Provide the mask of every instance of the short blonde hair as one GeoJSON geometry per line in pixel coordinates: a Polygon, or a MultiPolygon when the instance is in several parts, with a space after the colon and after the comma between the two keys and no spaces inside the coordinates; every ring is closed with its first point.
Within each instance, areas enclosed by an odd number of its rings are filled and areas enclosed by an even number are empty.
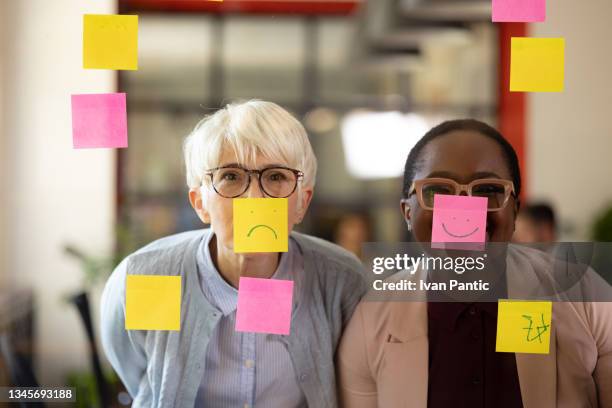
{"type": "Polygon", "coordinates": [[[201,120],[186,139],[183,147],[186,169],[187,185],[191,188],[197,188],[202,185],[204,174],[207,169],[218,167],[223,150],[228,148],[234,151],[240,164],[244,166],[253,166],[259,153],[268,159],[304,172],[303,185],[313,187],[315,183],[317,163],[305,129],[297,119],[284,109],[275,103],[258,100],[250,100],[245,102],[232,103],[201,120]]]}

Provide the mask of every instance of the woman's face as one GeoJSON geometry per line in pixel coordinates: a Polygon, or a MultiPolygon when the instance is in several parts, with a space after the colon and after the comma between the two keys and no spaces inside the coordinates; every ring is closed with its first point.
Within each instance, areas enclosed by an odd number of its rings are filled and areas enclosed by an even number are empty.
{"type": "MultiPolygon", "coordinates": [[[[461,184],[467,184],[474,180],[484,178],[497,178],[512,180],[509,168],[501,147],[497,142],[479,133],[472,131],[454,131],[445,135],[439,136],[427,144],[421,152],[416,168],[415,180],[434,177],[439,177],[452,179],[461,184]]],[[[511,196],[504,208],[500,211],[487,213],[486,237],[487,241],[496,242],[509,242],[513,234],[518,206],[518,200],[511,196]]],[[[417,242],[431,242],[433,211],[422,209],[418,201],[416,194],[412,194],[401,206],[405,219],[411,223],[413,236],[417,242]]]]}
{"type": "MultiPolygon", "coordinates": [[[[209,182],[201,189],[191,189],[189,193],[190,202],[201,220],[205,223],[210,224],[215,232],[217,246],[224,250],[233,252],[233,199],[223,197],[215,192],[209,182]]],[[[293,227],[301,222],[311,200],[313,191],[311,187],[305,187],[298,181],[298,187],[288,198],[288,232],[292,231],[293,227]],[[300,188],[302,193],[297,193],[300,188]]],[[[260,188],[257,178],[253,174],[248,190],[239,198],[262,198],[266,197],[260,188]]],[[[244,166],[250,169],[260,169],[275,165],[290,167],[285,163],[273,162],[259,155],[252,167],[244,166]]],[[[219,167],[235,164],[239,161],[233,151],[225,148],[219,163],[219,167]]],[[[243,254],[247,256],[255,256],[258,254],[243,254]]]]}

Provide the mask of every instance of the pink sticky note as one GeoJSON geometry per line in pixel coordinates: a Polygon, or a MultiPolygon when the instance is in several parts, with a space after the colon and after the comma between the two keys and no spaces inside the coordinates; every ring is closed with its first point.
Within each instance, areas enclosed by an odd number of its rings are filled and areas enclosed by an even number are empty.
{"type": "Polygon", "coordinates": [[[294,281],[284,280],[241,277],[239,283],[236,323],[235,331],[289,335],[290,329],[294,281]]]}
{"type": "Polygon", "coordinates": [[[546,0],[492,0],[492,22],[541,22],[545,21],[546,15],[546,0]]]}
{"type": "Polygon", "coordinates": [[[432,226],[432,248],[460,249],[469,249],[480,250],[484,249],[485,236],[486,232],[487,198],[483,197],[478,197],[436,194],[434,197],[434,206],[432,226]]]}
{"type": "Polygon", "coordinates": [[[73,147],[77,149],[84,148],[123,148],[128,146],[127,128],[126,93],[111,93],[109,94],[89,94],[71,95],[72,107],[73,147]]]}

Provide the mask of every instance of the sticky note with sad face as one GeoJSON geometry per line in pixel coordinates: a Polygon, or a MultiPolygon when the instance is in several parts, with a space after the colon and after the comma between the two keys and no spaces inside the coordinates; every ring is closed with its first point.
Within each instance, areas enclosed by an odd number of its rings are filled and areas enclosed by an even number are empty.
{"type": "Polygon", "coordinates": [[[234,252],[239,253],[266,252],[288,252],[288,200],[284,198],[238,198],[233,200],[233,228],[234,252]]]}
{"type": "Polygon", "coordinates": [[[432,227],[432,248],[483,250],[484,246],[486,230],[487,202],[487,198],[483,197],[479,197],[448,195],[435,194],[434,197],[434,205],[432,227]]]}

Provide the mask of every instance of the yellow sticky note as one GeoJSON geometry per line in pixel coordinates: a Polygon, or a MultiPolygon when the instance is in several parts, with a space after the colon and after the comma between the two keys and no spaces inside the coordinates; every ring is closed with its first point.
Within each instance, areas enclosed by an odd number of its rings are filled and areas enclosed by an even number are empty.
{"type": "Polygon", "coordinates": [[[511,58],[510,91],[517,92],[562,92],[564,88],[564,68],[565,40],[561,38],[539,38],[515,37],[511,40],[511,58]]]}
{"type": "Polygon", "coordinates": [[[84,15],[83,22],[83,68],[88,69],[138,70],[138,15],[84,15]]]}
{"type": "Polygon", "coordinates": [[[550,346],[550,336],[552,324],[552,302],[548,301],[499,300],[498,307],[498,315],[496,349],[497,352],[504,352],[548,354],[550,346]]]}
{"type": "Polygon", "coordinates": [[[234,249],[235,253],[262,252],[288,252],[288,202],[286,198],[238,198],[233,200],[233,227],[234,249]]]}
{"type": "Polygon", "coordinates": [[[126,275],[126,311],[125,326],[126,330],[171,330],[176,331],[180,330],[181,286],[181,276],[135,275],[126,275]]]}

